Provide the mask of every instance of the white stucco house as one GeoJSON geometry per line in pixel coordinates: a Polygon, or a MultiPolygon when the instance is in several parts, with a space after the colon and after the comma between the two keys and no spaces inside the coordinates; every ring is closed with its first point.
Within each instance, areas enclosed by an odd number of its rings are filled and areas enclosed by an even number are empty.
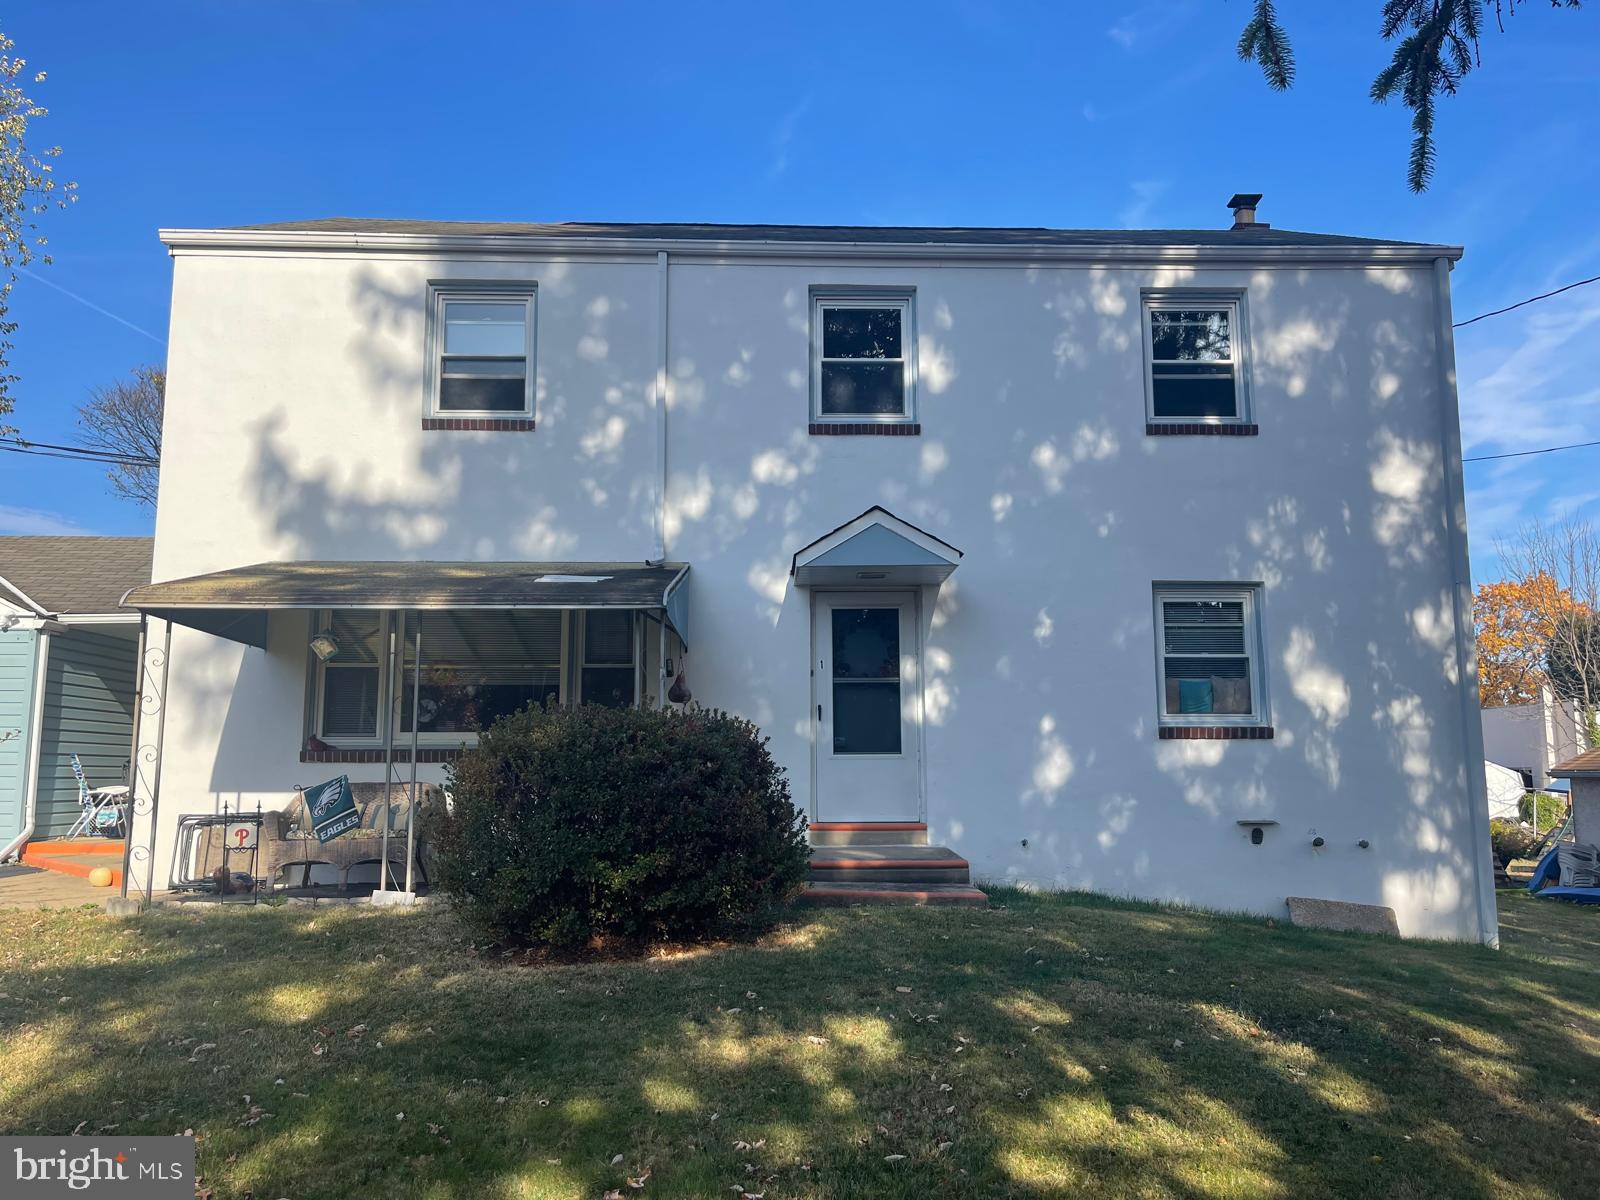
{"type": "Polygon", "coordinates": [[[975,879],[1097,890],[1276,915],[1292,894],[1391,906],[1405,935],[1494,941],[1495,920],[1472,640],[1449,290],[1457,248],[1269,229],[1241,195],[1232,227],[1178,231],[484,223],[338,219],[162,233],[175,261],[166,422],[153,584],[129,598],[147,617],[147,688],[164,716],[146,721],[134,877],[164,885],[179,813],[286,801],[294,784],[383,778],[384,743],[429,780],[485,720],[536,698],[660,705],[672,688],[757,721],[819,832],[920,830],[969,861],[975,879]],[[420,627],[424,667],[419,681],[401,658],[420,627]]]}

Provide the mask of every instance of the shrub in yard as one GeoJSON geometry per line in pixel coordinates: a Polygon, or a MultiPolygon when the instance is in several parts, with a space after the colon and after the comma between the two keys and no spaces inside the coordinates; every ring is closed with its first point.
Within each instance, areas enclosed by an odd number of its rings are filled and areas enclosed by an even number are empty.
{"type": "Polygon", "coordinates": [[[1566,812],[1565,798],[1539,791],[1525,793],[1519,802],[1519,815],[1522,821],[1533,825],[1541,835],[1564,820],[1566,812]]]}
{"type": "Polygon", "coordinates": [[[804,820],[791,802],[787,781],[767,750],[767,741],[753,724],[719,711],[668,712],[587,705],[569,708],[527,708],[496,723],[448,771],[454,804],[434,830],[440,888],[454,899],[471,925],[498,942],[576,948],[597,939],[676,940],[746,934],[765,928],[804,885],[808,858],[804,820]]]}
{"type": "Polygon", "coordinates": [[[1491,842],[1494,853],[1502,864],[1508,864],[1514,860],[1527,858],[1537,843],[1539,835],[1531,828],[1510,820],[1497,818],[1490,821],[1491,842]]]}

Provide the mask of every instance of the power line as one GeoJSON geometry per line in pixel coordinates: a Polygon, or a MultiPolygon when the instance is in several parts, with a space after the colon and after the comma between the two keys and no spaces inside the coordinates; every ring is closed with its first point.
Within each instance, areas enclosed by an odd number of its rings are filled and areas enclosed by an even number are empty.
{"type": "Polygon", "coordinates": [[[91,461],[138,467],[159,467],[159,459],[148,456],[90,448],[32,441],[24,438],[0,437],[0,450],[46,457],[91,461]]]}
{"type": "Polygon", "coordinates": [[[1543,448],[1513,452],[1467,457],[1463,458],[1462,462],[1478,462],[1537,455],[1578,448],[1600,446],[1600,440],[1566,444],[1543,448]]]}
{"type": "MultiPolygon", "coordinates": [[[[1460,328],[1494,316],[1501,315],[1522,307],[1563,293],[1585,285],[1600,282],[1600,276],[1595,276],[1568,284],[1549,292],[1534,296],[1505,307],[1480,314],[1466,320],[1454,323],[1453,328],[1460,328]]],[[[1551,448],[1559,449],[1564,447],[1551,448]]]]}

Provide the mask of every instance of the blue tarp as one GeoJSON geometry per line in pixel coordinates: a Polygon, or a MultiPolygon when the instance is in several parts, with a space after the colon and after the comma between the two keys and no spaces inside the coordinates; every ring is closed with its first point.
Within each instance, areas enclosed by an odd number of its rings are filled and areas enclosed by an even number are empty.
{"type": "Polygon", "coordinates": [[[1555,882],[1559,880],[1558,850],[1554,846],[1539,862],[1528,884],[1528,890],[1543,898],[1553,898],[1575,903],[1600,905],[1600,888],[1561,887],[1555,882]]]}

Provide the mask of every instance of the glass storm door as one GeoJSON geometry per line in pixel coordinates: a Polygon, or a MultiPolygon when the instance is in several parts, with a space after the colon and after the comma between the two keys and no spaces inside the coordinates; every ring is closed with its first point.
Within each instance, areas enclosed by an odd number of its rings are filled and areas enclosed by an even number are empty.
{"type": "Polygon", "coordinates": [[[921,819],[919,744],[920,685],[914,598],[908,593],[817,593],[814,598],[813,661],[814,718],[817,738],[816,819],[820,821],[915,821],[921,819]]]}

